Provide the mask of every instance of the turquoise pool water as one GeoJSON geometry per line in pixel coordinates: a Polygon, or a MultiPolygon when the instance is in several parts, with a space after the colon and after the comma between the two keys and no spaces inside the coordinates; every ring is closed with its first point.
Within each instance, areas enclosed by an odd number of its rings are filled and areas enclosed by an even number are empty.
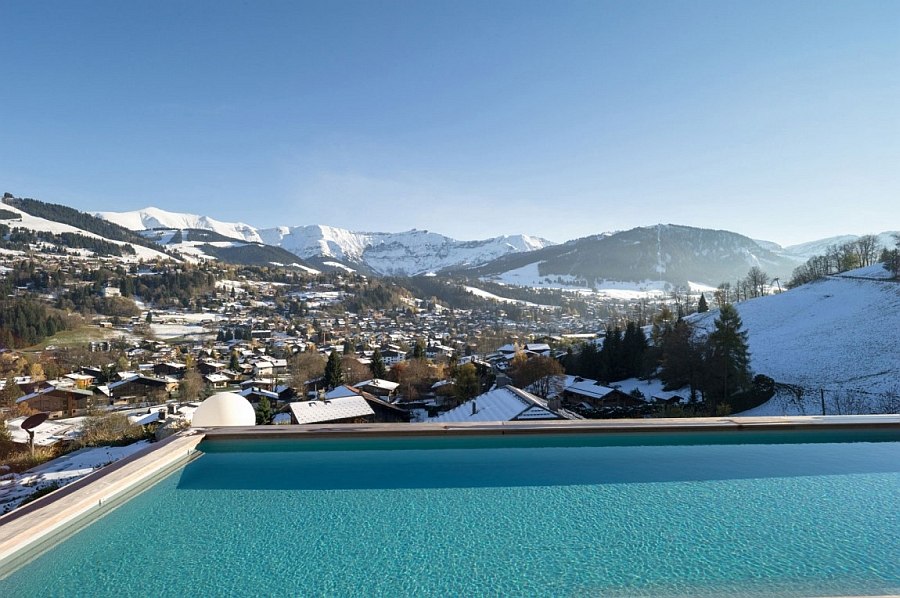
{"type": "Polygon", "coordinates": [[[896,434],[846,436],[747,434],[480,437],[413,439],[248,441],[204,441],[203,456],[0,581],[0,596],[194,596],[198,595],[361,596],[652,596],[887,594],[900,592],[900,444],[896,434]]]}

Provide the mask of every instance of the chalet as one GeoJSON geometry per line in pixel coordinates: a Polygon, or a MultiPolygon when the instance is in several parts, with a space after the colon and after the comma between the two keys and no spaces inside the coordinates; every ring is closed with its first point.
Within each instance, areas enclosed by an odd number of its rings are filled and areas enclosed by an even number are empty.
{"type": "Polygon", "coordinates": [[[272,391],[275,389],[275,380],[272,378],[255,378],[247,380],[240,383],[242,390],[251,389],[258,389],[272,391]]]}
{"type": "Polygon", "coordinates": [[[171,378],[158,378],[137,374],[128,378],[108,385],[111,397],[115,399],[125,399],[138,398],[145,399],[154,394],[174,392],[178,386],[178,381],[171,378]]]}
{"type": "Polygon", "coordinates": [[[375,413],[366,400],[362,396],[354,395],[331,399],[289,403],[288,408],[292,424],[333,423],[369,423],[373,421],[375,413]]]}
{"type": "Polygon", "coordinates": [[[382,360],[386,366],[391,366],[406,360],[406,353],[402,351],[395,349],[385,349],[382,353],[382,360]]]}
{"type": "Polygon", "coordinates": [[[187,369],[185,364],[174,362],[165,362],[161,363],[158,363],[153,366],[153,372],[156,377],[165,377],[167,376],[177,378],[179,379],[183,377],[187,369]]]}
{"type": "Polygon", "coordinates": [[[35,391],[16,400],[17,405],[23,404],[36,411],[48,412],[52,418],[74,417],[86,413],[89,406],[89,402],[94,395],[92,391],[75,388],[62,388],[54,386],[49,386],[35,391]]]}
{"type": "Polygon", "coordinates": [[[71,373],[65,375],[64,378],[72,382],[75,388],[82,389],[88,389],[94,382],[94,376],[81,373],[71,373]]]}
{"type": "Polygon", "coordinates": [[[197,369],[201,374],[206,375],[217,373],[227,368],[228,364],[222,362],[211,360],[202,360],[197,363],[197,369]]]}
{"type": "Polygon", "coordinates": [[[364,391],[357,386],[343,385],[332,390],[324,395],[325,400],[340,399],[348,397],[361,397],[368,403],[374,414],[372,421],[380,423],[385,422],[410,422],[410,414],[408,410],[397,406],[386,401],[368,392],[364,391]]]}
{"type": "Polygon", "coordinates": [[[443,357],[451,357],[455,351],[452,347],[448,347],[438,343],[430,345],[425,349],[426,357],[429,359],[435,359],[443,357]]]}
{"type": "Polygon", "coordinates": [[[204,380],[209,387],[213,389],[224,389],[230,384],[230,377],[220,373],[211,373],[203,376],[204,380]]]}
{"type": "Polygon", "coordinates": [[[502,388],[496,388],[437,416],[427,420],[428,422],[445,423],[468,422],[549,420],[576,419],[575,415],[559,409],[559,401],[547,401],[512,386],[508,385],[502,388]]]}
{"type": "Polygon", "coordinates": [[[524,347],[525,352],[531,355],[550,356],[551,350],[550,346],[545,343],[527,343],[524,347]]]}
{"type": "Polygon", "coordinates": [[[632,396],[617,389],[608,387],[594,380],[577,377],[567,383],[562,393],[563,401],[568,405],[577,406],[587,409],[595,409],[605,407],[621,407],[641,405],[646,404],[643,400],[632,396]]]}
{"type": "Polygon", "coordinates": [[[399,383],[376,378],[357,383],[353,385],[356,388],[382,398],[396,396],[396,392],[399,387],[399,383]]]}
{"type": "Polygon", "coordinates": [[[252,403],[258,404],[262,397],[267,397],[272,405],[287,403],[291,401],[296,395],[295,391],[289,385],[276,386],[274,390],[265,390],[257,388],[245,388],[239,394],[252,403]]]}

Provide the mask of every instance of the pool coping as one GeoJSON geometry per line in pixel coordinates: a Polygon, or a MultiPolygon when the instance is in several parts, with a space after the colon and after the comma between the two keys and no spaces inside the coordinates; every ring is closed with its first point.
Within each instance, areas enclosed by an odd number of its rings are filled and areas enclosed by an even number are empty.
{"type": "Polygon", "coordinates": [[[369,436],[376,437],[399,436],[485,435],[535,434],[550,433],[558,434],[684,432],[808,430],[900,429],[900,414],[853,416],[796,416],[647,419],[585,420],[559,420],[492,422],[428,423],[315,424],[210,428],[203,430],[209,440],[245,438],[336,437],[369,436]]]}
{"type": "Polygon", "coordinates": [[[9,513],[0,517],[0,579],[79,529],[167,475],[200,454],[196,447],[204,440],[354,437],[389,437],[550,434],[615,434],[619,433],[826,430],[900,430],[900,415],[867,415],[863,416],[798,416],[653,419],[499,422],[431,424],[386,423],[382,424],[338,424],[261,426],[195,429],[172,436],[9,513]]]}
{"type": "Polygon", "coordinates": [[[152,444],[137,452],[0,517],[0,579],[81,528],[87,523],[113,509],[134,493],[153,483],[197,455],[196,446],[203,440],[204,434],[183,433],[152,444]]]}

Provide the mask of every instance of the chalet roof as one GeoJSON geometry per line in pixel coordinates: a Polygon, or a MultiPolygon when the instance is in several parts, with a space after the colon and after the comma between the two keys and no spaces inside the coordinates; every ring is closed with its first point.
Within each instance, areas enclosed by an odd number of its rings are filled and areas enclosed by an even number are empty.
{"type": "Polygon", "coordinates": [[[517,419],[535,420],[540,419],[560,419],[560,416],[548,409],[545,401],[531,394],[511,386],[494,389],[460,405],[453,409],[428,420],[430,422],[468,422],[511,421],[517,419]]]}
{"type": "Polygon", "coordinates": [[[399,383],[392,382],[387,380],[375,378],[375,379],[366,380],[353,385],[358,388],[368,387],[382,389],[392,392],[399,387],[399,383]]]}
{"type": "Polygon", "coordinates": [[[325,422],[374,415],[374,412],[368,402],[361,396],[353,395],[332,399],[290,403],[289,407],[296,421],[301,424],[325,422]]]}
{"type": "Polygon", "coordinates": [[[119,387],[127,384],[133,382],[146,383],[159,386],[164,385],[169,382],[176,382],[176,380],[165,378],[159,378],[136,374],[135,374],[122,380],[114,382],[108,384],[108,388],[112,391],[119,387]]]}
{"type": "Polygon", "coordinates": [[[615,391],[616,393],[616,389],[604,386],[591,379],[586,379],[576,378],[570,383],[566,384],[565,391],[574,394],[587,397],[600,399],[615,391]]]}
{"type": "Polygon", "coordinates": [[[252,395],[264,396],[270,399],[278,399],[279,397],[278,393],[254,388],[247,388],[240,391],[240,395],[246,398],[252,395]]]}
{"type": "Polygon", "coordinates": [[[355,388],[348,385],[343,385],[333,389],[329,391],[325,394],[326,399],[333,399],[351,396],[360,396],[360,391],[355,388]]]}
{"type": "Polygon", "coordinates": [[[540,352],[550,352],[550,346],[545,343],[528,343],[524,346],[527,351],[540,352]]]}
{"type": "Polygon", "coordinates": [[[59,387],[50,385],[16,399],[16,404],[45,395],[56,393],[60,393],[78,395],[85,398],[93,395],[93,391],[79,389],[72,387],[59,387]]]}

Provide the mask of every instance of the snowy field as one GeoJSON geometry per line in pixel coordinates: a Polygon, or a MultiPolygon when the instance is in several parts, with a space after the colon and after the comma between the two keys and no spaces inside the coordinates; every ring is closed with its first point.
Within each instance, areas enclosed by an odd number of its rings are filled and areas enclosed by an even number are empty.
{"type": "MultiPolygon", "coordinates": [[[[4,209],[18,213],[21,217],[21,221],[13,222],[13,225],[37,231],[43,231],[56,234],[65,233],[73,233],[104,240],[117,245],[129,245],[125,242],[109,239],[105,239],[93,233],[62,223],[49,220],[31,215],[13,206],[4,204],[4,209]]],[[[132,245],[136,253],[135,256],[122,257],[122,261],[136,261],[140,259],[150,260],[157,259],[172,259],[163,253],[138,245],[132,245]]]]}
{"type": "Polygon", "coordinates": [[[130,445],[119,447],[100,447],[84,449],[68,454],[27,471],[21,474],[9,473],[0,476],[0,513],[6,512],[19,506],[28,496],[48,486],[63,486],[73,482],[107,465],[130,455],[148,446],[148,441],[140,441],[130,445]]]}
{"type": "MultiPolygon", "coordinates": [[[[880,393],[900,393],[900,283],[852,278],[879,273],[856,270],[843,277],[834,277],[808,284],[784,293],[751,300],[736,305],[748,333],[753,373],[765,374],[780,382],[804,387],[804,398],[798,402],[782,395],[744,415],[780,415],[786,413],[821,413],[821,397],[819,389],[824,389],[828,412],[853,411],[854,407],[845,403],[852,394],[865,403],[882,401],[880,393]]],[[[718,310],[692,317],[703,329],[712,330],[718,310]]]]}
{"type": "Polygon", "coordinates": [[[529,307],[535,307],[543,309],[554,309],[554,306],[543,305],[525,301],[503,297],[494,294],[475,287],[465,286],[466,291],[478,297],[504,303],[523,305],[529,307]]]}
{"type": "Polygon", "coordinates": [[[201,325],[191,324],[177,324],[153,323],[149,326],[154,337],[161,340],[167,340],[175,338],[191,336],[196,337],[215,336],[215,333],[208,330],[201,325]]]}
{"type": "MultiPolygon", "coordinates": [[[[600,297],[621,300],[636,300],[648,298],[660,299],[666,297],[673,289],[673,285],[669,282],[657,280],[646,280],[638,282],[628,281],[599,281],[595,288],[587,287],[575,277],[568,275],[540,276],[537,263],[532,263],[496,276],[485,277],[484,280],[521,287],[556,289],[594,295],[600,297]]],[[[711,293],[716,288],[697,283],[689,282],[690,291],[694,293],[704,292],[711,293]]]]}

